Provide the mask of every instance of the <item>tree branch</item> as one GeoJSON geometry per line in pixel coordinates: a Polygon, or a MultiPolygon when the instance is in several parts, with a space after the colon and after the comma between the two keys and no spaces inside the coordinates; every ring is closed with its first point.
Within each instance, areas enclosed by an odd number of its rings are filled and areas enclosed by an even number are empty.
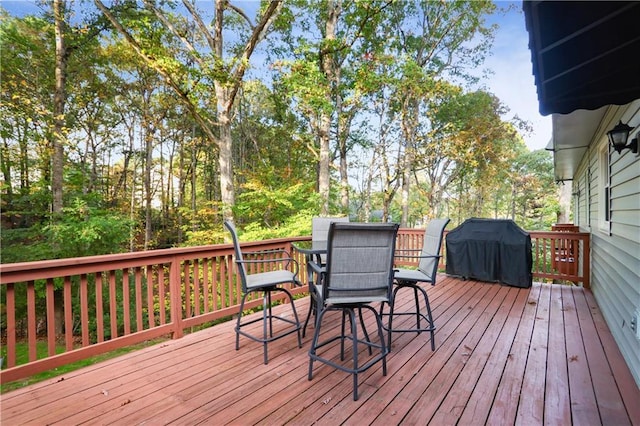
{"type": "Polygon", "coordinates": [[[180,40],[186,48],[192,55],[193,59],[204,69],[205,65],[197,53],[197,51],[193,45],[186,37],[182,36],[175,26],[169,21],[162,11],[156,8],[154,4],[149,0],[142,0],[146,8],[151,10],[156,16],[165,26],[168,29],[180,40]]]}
{"type": "Polygon", "coordinates": [[[213,132],[211,128],[213,124],[204,119],[198,112],[196,107],[189,98],[188,93],[182,89],[177,81],[162,67],[158,63],[154,57],[145,53],[141,46],[137,41],[115,18],[108,8],[99,0],[93,0],[97,7],[111,23],[117,31],[121,34],[134,50],[145,62],[148,66],[158,72],[184,103],[195,119],[210,139],[219,145],[219,140],[213,132]]]}

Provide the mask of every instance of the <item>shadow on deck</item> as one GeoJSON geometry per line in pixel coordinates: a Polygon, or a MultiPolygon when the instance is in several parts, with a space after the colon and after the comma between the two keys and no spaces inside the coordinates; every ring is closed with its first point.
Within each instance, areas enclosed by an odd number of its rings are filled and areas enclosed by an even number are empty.
{"type": "MultiPolygon", "coordinates": [[[[383,377],[379,364],[360,376],[360,400],[353,402],[351,376],[316,363],[312,382],[308,380],[308,349],[313,329],[309,330],[299,350],[294,334],[269,345],[269,365],[262,365],[262,348],[257,344],[242,338],[240,351],[234,351],[234,323],[226,323],[97,364],[59,377],[2,395],[2,424],[161,424],[342,424],[516,424],[640,424],[640,393],[589,291],[577,287],[535,284],[529,290],[442,276],[435,287],[428,288],[436,322],[436,351],[431,351],[428,333],[396,333],[388,360],[388,375],[383,377]]],[[[309,297],[296,301],[300,317],[305,318],[309,297]]],[[[282,315],[290,314],[290,307],[278,306],[282,315]]]]}

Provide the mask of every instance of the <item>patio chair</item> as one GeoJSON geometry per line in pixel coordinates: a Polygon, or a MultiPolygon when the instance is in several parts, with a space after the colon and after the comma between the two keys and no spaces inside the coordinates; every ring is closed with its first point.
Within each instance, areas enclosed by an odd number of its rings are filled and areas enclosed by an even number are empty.
{"type": "MultiPolygon", "coordinates": [[[[330,224],[334,222],[349,222],[349,216],[342,217],[312,217],[312,242],[317,244],[323,242],[327,243],[330,224]]],[[[324,266],[326,263],[326,253],[317,255],[316,259],[316,263],[321,266],[324,266]]]]}
{"type": "Polygon", "coordinates": [[[282,338],[293,333],[297,333],[298,347],[302,348],[300,329],[301,327],[295,307],[292,293],[281,284],[291,283],[297,286],[303,285],[297,278],[298,270],[298,263],[284,250],[274,250],[247,252],[242,252],[234,225],[226,220],[224,224],[231,234],[233,241],[238,275],[241,281],[242,297],[235,329],[236,335],[236,350],[239,350],[239,340],[242,335],[252,340],[263,344],[264,364],[268,364],[268,354],[267,343],[282,338]],[[247,296],[255,292],[263,292],[262,317],[260,317],[242,322],[243,311],[247,296]],[[287,317],[275,315],[272,310],[272,296],[273,292],[284,292],[288,298],[293,312],[293,320],[287,317]],[[248,273],[246,265],[262,265],[273,264],[274,262],[282,265],[281,269],[254,273],[248,273]],[[256,336],[242,329],[262,320],[263,330],[261,336],[256,336]],[[293,326],[274,334],[274,320],[278,320],[293,326]],[[257,256],[264,257],[260,259],[254,258],[257,256]],[[293,272],[288,268],[294,268],[293,272]]]}
{"type": "Polygon", "coordinates": [[[377,363],[382,362],[383,375],[386,375],[386,358],[388,351],[383,332],[384,327],[377,309],[369,304],[390,301],[393,278],[393,261],[398,224],[387,224],[343,223],[334,222],[330,226],[328,237],[328,249],[326,270],[320,283],[314,284],[318,297],[316,303],[318,317],[309,353],[310,357],[308,379],[313,380],[313,361],[318,361],[353,375],[353,399],[358,400],[358,375],[377,363]],[[339,334],[331,336],[330,332],[322,333],[323,320],[330,311],[341,311],[342,321],[339,334]],[[372,312],[377,325],[379,343],[371,341],[365,327],[362,309],[372,312]],[[362,364],[359,358],[361,345],[380,352],[366,358],[362,364]],[[345,341],[350,341],[352,345],[352,363],[344,364],[345,341]],[[358,338],[358,325],[356,321],[356,309],[358,315],[364,338],[358,338]],[[346,315],[350,318],[351,334],[346,334],[346,315]],[[340,364],[335,358],[338,347],[340,352],[340,364]],[[340,345],[332,345],[336,341],[340,341],[340,345]]]}
{"type": "MultiPolygon", "coordinates": [[[[306,329],[313,312],[317,320],[316,302],[317,298],[316,296],[313,276],[315,273],[316,277],[315,282],[319,282],[321,273],[326,263],[326,253],[318,253],[314,255],[315,259],[310,256],[307,259],[307,263],[309,283],[309,288],[311,300],[310,307],[302,329],[302,336],[305,337],[306,333],[306,329]]],[[[329,227],[332,222],[349,222],[349,217],[312,217],[312,246],[318,247],[323,244],[326,245],[328,238],[329,227]]]]}
{"type": "Polygon", "coordinates": [[[435,342],[434,338],[435,326],[427,293],[420,283],[428,283],[435,286],[444,230],[451,219],[446,218],[442,219],[435,219],[430,222],[425,231],[422,251],[410,250],[398,250],[396,256],[400,258],[415,258],[420,260],[417,269],[396,269],[394,276],[394,283],[393,296],[391,300],[389,314],[383,314],[384,304],[381,305],[380,312],[382,316],[389,315],[388,328],[388,345],[391,350],[392,332],[415,332],[420,333],[425,331],[430,333],[432,350],[435,350],[435,342]],[[407,312],[396,312],[394,302],[398,293],[402,289],[413,289],[414,296],[415,310],[407,312]],[[415,316],[416,322],[415,327],[407,328],[392,328],[395,316],[415,316]],[[420,307],[419,293],[422,294],[425,307],[424,312],[420,307]]]}

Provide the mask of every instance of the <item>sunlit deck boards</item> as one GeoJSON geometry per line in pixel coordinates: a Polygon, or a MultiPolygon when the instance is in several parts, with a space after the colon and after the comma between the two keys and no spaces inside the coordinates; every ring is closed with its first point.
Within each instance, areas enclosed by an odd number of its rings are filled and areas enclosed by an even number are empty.
{"type": "MultiPolygon", "coordinates": [[[[535,284],[532,289],[522,289],[442,277],[437,286],[428,288],[437,325],[435,353],[431,351],[428,334],[400,333],[394,335],[393,350],[388,359],[388,375],[384,378],[378,365],[360,378],[360,400],[352,401],[352,380],[345,373],[317,364],[312,382],[307,380],[308,362],[307,351],[313,329],[309,329],[300,350],[293,335],[269,345],[269,365],[263,365],[261,346],[242,338],[240,351],[234,351],[233,323],[226,323],[142,350],[2,396],[2,424],[162,424],[352,424],[514,424],[640,424],[640,394],[609,333],[590,293],[578,288],[535,284]]],[[[296,302],[301,316],[307,313],[308,297],[296,302]]]]}

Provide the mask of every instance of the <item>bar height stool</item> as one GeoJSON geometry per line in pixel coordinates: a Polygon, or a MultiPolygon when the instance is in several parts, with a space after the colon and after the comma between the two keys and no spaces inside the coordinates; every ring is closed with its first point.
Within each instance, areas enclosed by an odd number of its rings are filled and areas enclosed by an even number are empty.
{"type": "Polygon", "coordinates": [[[370,304],[383,302],[390,303],[393,274],[393,262],[398,225],[386,223],[371,224],[365,223],[343,223],[335,222],[330,225],[328,239],[328,247],[326,268],[319,283],[315,283],[317,296],[316,305],[318,316],[309,354],[309,380],[313,379],[313,364],[317,361],[351,374],[353,378],[353,399],[358,400],[358,375],[377,363],[382,362],[383,375],[386,375],[386,358],[388,351],[383,332],[384,328],[378,310],[370,304]],[[323,333],[323,320],[330,311],[341,311],[342,321],[339,334],[323,333]],[[376,320],[379,343],[370,341],[362,314],[363,310],[371,312],[376,320]],[[363,345],[369,349],[371,355],[361,363],[359,348],[363,345]],[[352,363],[345,362],[345,344],[351,342],[352,363]],[[356,320],[356,309],[364,336],[358,338],[358,324],[356,320]],[[347,315],[350,320],[350,334],[346,329],[345,324],[347,315]],[[339,350],[340,363],[335,353],[339,350]],[[332,345],[338,340],[340,345],[332,345]],[[379,351],[374,355],[373,350],[379,351]]]}
{"type": "Polygon", "coordinates": [[[239,350],[239,340],[242,335],[252,340],[263,344],[264,364],[268,364],[268,354],[267,343],[285,337],[293,333],[297,333],[298,347],[302,348],[301,335],[301,327],[295,307],[292,293],[281,284],[291,283],[297,286],[303,285],[297,278],[298,270],[298,263],[284,250],[275,250],[248,252],[242,252],[234,225],[229,221],[225,221],[224,225],[228,229],[232,236],[235,254],[235,261],[242,288],[242,298],[235,329],[236,335],[236,350],[239,350]],[[248,295],[255,292],[263,292],[263,317],[242,322],[245,301],[248,295]],[[294,320],[273,313],[271,304],[273,292],[284,292],[289,300],[292,309],[294,320]],[[281,263],[284,269],[248,274],[246,264],[267,264],[275,262],[281,263]],[[263,331],[260,337],[243,330],[244,327],[260,321],[263,323],[263,331]],[[274,334],[274,319],[293,326],[274,334]],[[257,255],[268,255],[268,259],[245,259],[245,255],[253,257],[257,255]],[[294,271],[287,269],[293,267],[294,271]]]}
{"type": "Polygon", "coordinates": [[[426,229],[424,236],[423,247],[421,251],[405,250],[398,250],[396,256],[402,258],[414,258],[419,259],[418,269],[396,269],[394,276],[394,283],[393,296],[389,304],[390,308],[389,314],[383,314],[384,302],[380,308],[380,314],[384,316],[389,315],[389,326],[385,328],[388,332],[388,346],[391,350],[392,332],[429,332],[431,337],[431,348],[435,351],[435,342],[434,338],[435,326],[427,292],[419,283],[430,283],[432,286],[436,284],[436,280],[442,242],[445,229],[450,220],[449,218],[431,220],[426,229]],[[403,312],[396,312],[394,304],[398,291],[408,289],[413,290],[415,307],[413,311],[403,312]],[[393,321],[396,316],[415,316],[416,323],[415,327],[405,328],[392,328],[393,321]],[[420,306],[420,294],[424,303],[424,311],[420,306]]]}

